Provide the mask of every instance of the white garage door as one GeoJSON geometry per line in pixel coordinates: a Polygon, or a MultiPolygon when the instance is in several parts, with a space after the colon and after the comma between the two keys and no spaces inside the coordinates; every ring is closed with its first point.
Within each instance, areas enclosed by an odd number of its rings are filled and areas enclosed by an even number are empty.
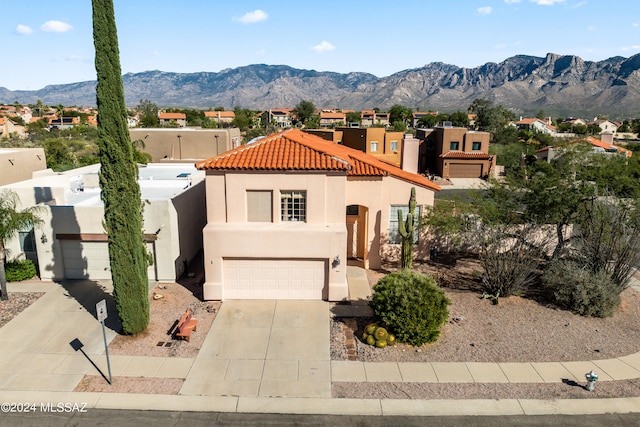
{"type": "Polygon", "coordinates": [[[60,240],[64,262],[65,279],[85,279],[90,278],[96,280],[111,279],[111,275],[109,261],[108,246],[106,242],[79,241],[77,240],[60,240]]]}
{"type": "MultiPolygon", "coordinates": [[[[103,241],[60,240],[64,263],[65,279],[74,279],[111,280],[110,264],[108,250],[108,243],[103,241]]],[[[149,280],[156,280],[155,266],[151,265],[148,269],[148,276],[149,280]]],[[[153,248],[152,243],[146,243],[147,251],[153,254],[153,248]]]]}
{"type": "Polygon", "coordinates": [[[305,260],[293,259],[289,260],[249,259],[225,259],[224,264],[224,299],[323,299],[323,291],[325,287],[327,263],[323,260],[305,260]]]}

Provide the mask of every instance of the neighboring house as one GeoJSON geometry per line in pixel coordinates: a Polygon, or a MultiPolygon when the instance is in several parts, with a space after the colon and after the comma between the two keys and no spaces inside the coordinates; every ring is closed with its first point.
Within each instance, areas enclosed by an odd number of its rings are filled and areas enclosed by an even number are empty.
{"type": "Polygon", "coordinates": [[[13,135],[17,136],[21,138],[26,138],[26,131],[24,127],[17,124],[9,118],[4,117],[0,117],[0,138],[9,138],[13,135]]]}
{"type": "MultiPolygon", "coordinates": [[[[433,205],[434,193],[441,188],[422,176],[407,172],[364,153],[297,130],[290,130],[275,134],[195,165],[198,169],[206,171],[207,224],[203,231],[205,275],[204,298],[208,300],[243,299],[321,299],[336,301],[347,299],[349,295],[346,276],[347,259],[353,259],[366,268],[380,268],[383,259],[398,253],[401,240],[398,234],[398,209],[406,211],[411,188],[415,187],[418,206],[422,207],[433,205]]],[[[426,253],[427,244],[424,233],[419,233],[417,253],[426,253]]]]}
{"type": "Polygon", "coordinates": [[[266,116],[267,123],[273,123],[277,127],[283,129],[287,129],[293,126],[292,108],[278,108],[276,109],[271,109],[262,113],[266,116]]]}
{"type": "Polygon", "coordinates": [[[588,123],[584,120],[580,118],[568,118],[561,123],[569,125],[575,125],[586,126],[587,124],[588,123]]]}
{"type": "Polygon", "coordinates": [[[437,116],[438,112],[414,112],[416,113],[412,113],[412,127],[414,128],[418,127],[418,122],[422,119],[428,116],[437,116]]]}
{"type": "Polygon", "coordinates": [[[186,114],[182,113],[170,113],[162,112],[158,114],[159,122],[160,126],[173,126],[175,123],[179,127],[186,127],[186,114]]]}
{"type": "Polygon", "coordinates": [[[222,125],[230,125],[235,118],[235,111],[206,111],[204,113],[205,119],[211,120],[216,122],[222,125]]]}
{"type": "Polygon", "coordinates": [[[170,162],[197,161],[218,155],[240,145],[241,137],[239,128],[213,129],[177,128],[131,128],[129,131],[131,139],[140,150],[151,155],[153,162],[170,162]]]}
{"type": "Polygon", "coordinates": [[[489,154],[490,133],[486,132],[471,131],[466,128],[449,126],[437,126],[432,129],[418,129],[417,138],[421,140],[420,151],[419,172],[431,175],[437,175],[444,179],[453,178],[483,178],[489,176],[495,168],[495,157],[489,154]]]}
{"type": "Polygon", "coordinates": [[[604,132],[614,134],[617,132],[618,127],[620,127],[620,124],[609,120],[607,119],[595,119],[595,120],[588,123],[586,124],[588,125],[592,125],[600,127],[601,131],[604,132]]]}
{"type": "MultiPolygon", "coordinates": [[[[80,279],[107,280],[111,279],[106,231],[103,228],[104,211],[98,181],[99,164],[59,173],[49,170],[38,173],[35,178],[2,187],[12,190],[18,195],[22,207],[41,206],[40,218],[44,221],[36,230],[25,230],[8,245],[15,257],[23,255],[35,261],[42,280],[80,279]]],[[[202,229],[206,223],[204,173],[196,170],[192,164],[150,164],[139,168],[139,181],[144,211],[144,225],[143,234],[148,253],[152,256],[153,262],[148,269],[149,281],[174,281],[182,275],[192,261],[202,250],[202,229]]]]}
{"type": "Polygon", "coordinates": [[[390,125],[389,118],[389,113],[383,112],[375,112],[375,110],[361,110],[361,119],[362,117],[361,126],[363,127],[382,126],[386,127],[390,125]]]}
{"type": "Polygon", "coordinates": [[[50,117],[48,120],[48,126],[49,130],[57,129],[60,130],[66,130],[71,129],[80,124],[80,117],[76,116],[64,116],[60,117],[50,117]]]}
{"type": "Polygon", "coordinates": [[[515,122],[515,126],[519,129],[523,130],[527,130],[539,132],[551,135],[555,135],[557,133],[557,129],[548,122],[542,120],[537,118],[521,118],[519,121],[515,122]]]}
{"type": "Polygon", "coordinates": [[[31,179],[34,172],[40,171],[46,169],[46,160],[43,148],[0,148],[0,186],[9,184],[25,180],[31,179]]]}
{"type": "Polygon", "coordinates": [[[320,114],[320,128],[330,128],[338,126],[344,126],[346,123],[346,113],[342,112],[332,112],[322,111],[320,114]]]}
{"type": "MultiPolygon", "coordinates": [[[[588,137],[574,141],[574,143],[586,142],[590,144],[595,152],[614,154],[622,154],[628,158],[632,156],[632,151],[615,145],[611,143],[599,140],[589,135],[588,137]]],[[[536,151],[538,160],[544,160],[549,162],[558,156],[559,152],[559,148],[548,147],[536,151]]]]}
{"type": "Polygon", "coordinates": [[[383,160],[396,165],[401,165],[401,160],[402,145],[404,136],[404,132],[389,132],[382,128],[346,128],[339,128],[342,133],[342,145],[359,150],[383,160]]]}

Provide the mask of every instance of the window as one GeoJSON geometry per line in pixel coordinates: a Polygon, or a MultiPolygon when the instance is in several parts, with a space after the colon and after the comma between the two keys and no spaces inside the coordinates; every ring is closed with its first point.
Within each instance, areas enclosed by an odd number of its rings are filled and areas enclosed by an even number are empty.
{"type": "Polygon", "coordinates": [[[264,190],[247,190],[247,222],[272,222],[272,212],[273,208],[272,197],[272,191],[264,190]]]}
{"type": "Polygon", "coordinates": [[[377,152],[378,150],[378,141],[372,141],[370,147],[371,145],[371,152],[377,152]]]}
{"type": "Polygon", "coordinates": [[[390,144],[390,150],[394,151],[398,150],[398,142],[396,141],[391,141],[390,144]]]}
{"type": "Polygon", "coordinates": [[[35,237],[33,229],[29,231],[19,231],[18,236],[19,234],[20,249],[24,252],[36,252],[35,237]]]}
{"type": "MultiPolygon", "coordinates": [[[[402,243],[402,238],[399,232],[398,223],[398,210],[400,209],[402,212],[403,220],[407,220],[406,219],[409,209],[408,205],[391,205],[390,208],[389,239],[389,244],[398,244],[402,243]]],[[[421,215],[421,211],[420,206],[417,206],[414,212],[415,213],[414,222],[414,226],[416,230],[418,229],[419,219],[421,215]]],[[[418,244],[418,237],[419,233],[415,232],[414,244],[418,244]]]]}
{"type": "Polygon", "coordinates": [[[306,191],[281,191],[280,198],[281,196],[281,221],[293,221],[306,222],[306,191]]]}
{"type": "Polygon", "coordinates": [[[478,142],[476,141],[472,143],[472,150],[477,151],[479,151],[481,148],[481,142],[478,142]]]}
{"type": "Polygon", "coordinates": [[[457,141],[451,141],[450,144],[450,150],[458,150],[459,148],[459,142],[457,141]]]}

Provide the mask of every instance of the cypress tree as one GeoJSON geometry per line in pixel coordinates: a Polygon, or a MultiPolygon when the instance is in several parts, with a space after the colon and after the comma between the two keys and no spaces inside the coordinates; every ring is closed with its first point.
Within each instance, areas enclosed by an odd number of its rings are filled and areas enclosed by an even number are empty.
{"type": "Polygon", "coordinates": [[[127,115],[121,71],[113,0],[92,0],[93,20],[93,31],[95,50],[95,64],[97,75],[98,136],[99,156],[101,164],[100,177],[101,196],[104,206],[105,217],[104,222],[107,234],[114,297],[118,314],[125,334],[136,334],[145,330],[149,323],[149,310],[147,264],[146,250],[142,234],[142,207],[140,189],[137,181],[139,169],[133,159],[133,148],[127,126],[127,115]]]}

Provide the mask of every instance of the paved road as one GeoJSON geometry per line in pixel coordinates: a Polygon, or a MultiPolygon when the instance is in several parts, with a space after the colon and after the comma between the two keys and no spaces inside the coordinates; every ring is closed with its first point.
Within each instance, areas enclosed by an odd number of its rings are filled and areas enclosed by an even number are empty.
{"type": "Polygon", "coordinates": [[[151,424],[155,427],[174,426],[253,426],[257,427],[270,426],[284,427],[289,426],[339,426],[344,427],[421,426],[449,426],[462,427],[466,426],[483,427],[540,426],[623,427],[640,425],[640,414],[625,414],[574,416],[551,415],[547,416],[502,416],[498,417],[476,416],[428,417],[390,417],[356,416],[254,414],[195,412],[101,410],[94,409],[85,413],[61,414],[44,414],[39,412],[27,414],[1,414],[0,426],[18,427],[23,426],[45,426],[49,427],[64,426],[110,426],[147,427],[151,424]]]}

